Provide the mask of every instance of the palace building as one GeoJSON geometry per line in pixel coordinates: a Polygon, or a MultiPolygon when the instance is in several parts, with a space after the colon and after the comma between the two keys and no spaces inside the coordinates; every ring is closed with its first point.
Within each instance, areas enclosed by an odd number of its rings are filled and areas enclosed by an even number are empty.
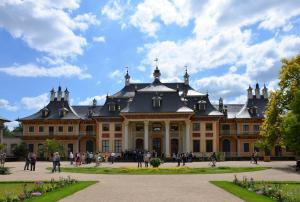
{"type": "MultiPolygon", "coordinates": [[[[44,146],[46,139],[56,139],[63,144],[65,152],[101,152],[105,153],[112,152],[119,154],[123,151],[142,150],[155,151],[159,154],[164,153],[165,157],[170,157],[173,153],[182,152],[192,152],[196,155],[204,155],[216,151],[225,152],[227,157],[242,157],[249,156],[255,149],[255,143],[259,137],[260,126],[264,117],[264,112],[268,99],[268,91],[265,85],[261,91],[258,83],[253,91],[250,85],[248,91],[248,98],[245,104],[224,104],[221,97],[218,105],[214,105],[210,102],[209,95],[198,92],[189,85],[189,75],[186,70],[182,82],[170,83],[164,83],[160,81],[161,72],[156,65],[153,75],[153,83],[131,83],[128,71],[125,76],[125,85],[119,92],[107,97],[103,105],[98,105],[96,99],[89,106],[71,106],[69,100],[70,93],[66,88],[63,93],[60,85],[56,93],[53,88],[50,92],[50,101],[48,105],[30,116],[19,119],[23,125],[23,140],[27,143],[29,150],[39,154],[39,150],[44,146]]],[[[273,155],[290,155],[290,153],[278,148],[273,150],[273,155]]]]}

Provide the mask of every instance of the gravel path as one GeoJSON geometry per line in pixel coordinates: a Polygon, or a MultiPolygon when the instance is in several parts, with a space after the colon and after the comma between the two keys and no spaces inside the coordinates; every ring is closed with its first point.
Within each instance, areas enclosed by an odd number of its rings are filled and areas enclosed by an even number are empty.
{"type": "MultiPolygon", "coordinates": [[[[94,180],[100,182],[61,200],[64,202],[78,201],[99,202],[115,202],[120,201],[129,202],[141,201],[145,202],[160,201],[187,201],[191,202],[195,201],[212,202],[238,202],[242,200],[215,186],[208,182],[212,180],[227,180],[232,181],[234,173],[222,174],[208,174],[186,175],[111,175],[71,173],[57,173],[53,174],[45,169],[51,166],[51,163],[45,162],[37,162],[37,171],[33,172],[23,170],[24,162],[9,162],[6,166],[11,167],[12,173],[11,175],[0,176],[0,181],[27,180],[48,180],[52,178],[57,179],[62,176],[68,176],[80,180],[94,180]]],[[[266,170],[247,173],[238,173],[237,175],[240,179],[243,176],[252,177],[256,180],[279,180],[300,181],[300,174],[295,172],[291,166],[296,163],[292,161],[279,162],[261,163],[262,166],[268,166],[274,168],[266,170]]],[[[231,161],[218,163],[218,166],[234,166],[243,167],[256,166],[244,161],[231,161]]],[[[117,163],[113,165],[109,164],[104,164],[101,166],[110,167],[136,167],[136,163],[117,163]]],[[[192,167],[208,167],[208,162],[197,162],[186,165],[192,167]]],[[[176,163],[166,163],[161,167],[175,167],[176,163]]],[[[62,162],[63,166],[69,166],[67,162],[62,162]]]]}

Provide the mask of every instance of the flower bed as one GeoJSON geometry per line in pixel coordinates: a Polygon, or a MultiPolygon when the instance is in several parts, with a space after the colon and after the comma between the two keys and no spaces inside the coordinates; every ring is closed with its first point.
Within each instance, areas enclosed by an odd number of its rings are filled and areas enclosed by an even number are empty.
{"type": "Polygon", "coordinates": [[[233,181],[234,184],[244,188],[251,192],[254,192],[259,195],[263,195],[280,202],[299,202],[300,200],[300,183],[294,182],[264,182],[266,181],[255,182],[253,178],[248,179],[247,177],[243,177],[243,178],[244,179],[240,180],[235,176],[234,180],[233,181]]]}
{"type": "Polygon", "coordinates": [[[13,192],[14,190],[13,191],[9,193],[5,193],[5,194],[4,198],[0,198],[0,202],[14,202],[23,201],[31,198],[38,197],[45,194],[46,193],[54,191],[68,186],[74,184],[78,183],[78,181],[70,178],[71,177],[66,177],[68,178],[61,178],[58,180],[51,179],[51,181],[38,181],[31,183],[33,182],[26,182],[22,183],[22,188],[20,192],[18,193],[13,192]]]}

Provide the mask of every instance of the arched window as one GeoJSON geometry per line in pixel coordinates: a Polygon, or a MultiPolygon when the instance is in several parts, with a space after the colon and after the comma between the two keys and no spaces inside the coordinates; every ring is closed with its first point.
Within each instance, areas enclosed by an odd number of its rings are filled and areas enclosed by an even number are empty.
{"type": "Polygon", "coordinates": [[[158,96],[156,96],[152,98],[152,103],[154,108],[159,108],[161,106],[161,102],[162,98],[158,96]]]}

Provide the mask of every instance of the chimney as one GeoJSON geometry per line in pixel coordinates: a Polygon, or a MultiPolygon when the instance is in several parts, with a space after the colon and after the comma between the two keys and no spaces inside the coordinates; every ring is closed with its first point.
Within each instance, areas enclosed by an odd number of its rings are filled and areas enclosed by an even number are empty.
{"type": "Polygon", "coordinates": [[[61,101],[62,95],[61,86],[58,87],[57,97],[57,101],[61,101]]]}
{"type": "Polygon", "coordinates": [[[69,101],[69,92],[67,88],[66,88],[64,92],[64,101],[69,101]]]}
{"type": "Polygon", "coordinates": [[[259,85],[260,84],[256,83],[255,93],[256,99],[260,99],[260,90],[259,85]]]}
{"type": "Polygon", "coordinates": [[[249,87],[247,91],[248,93],[248,99],[253,99],[253,95],[251,86],[249,84],[249,87]]]}
{"type": "Polygon", "coordinates": [[[264,99],[268,99],[268,90],[265,85],[264,83],[264,89],[263,87],[262,92],[264,99]]]}
{"type": "Polygon", "coordinates": [[[53,87],[50,92],[50,101],[54,101],[55,97],[55,92],[53,87]]]}

